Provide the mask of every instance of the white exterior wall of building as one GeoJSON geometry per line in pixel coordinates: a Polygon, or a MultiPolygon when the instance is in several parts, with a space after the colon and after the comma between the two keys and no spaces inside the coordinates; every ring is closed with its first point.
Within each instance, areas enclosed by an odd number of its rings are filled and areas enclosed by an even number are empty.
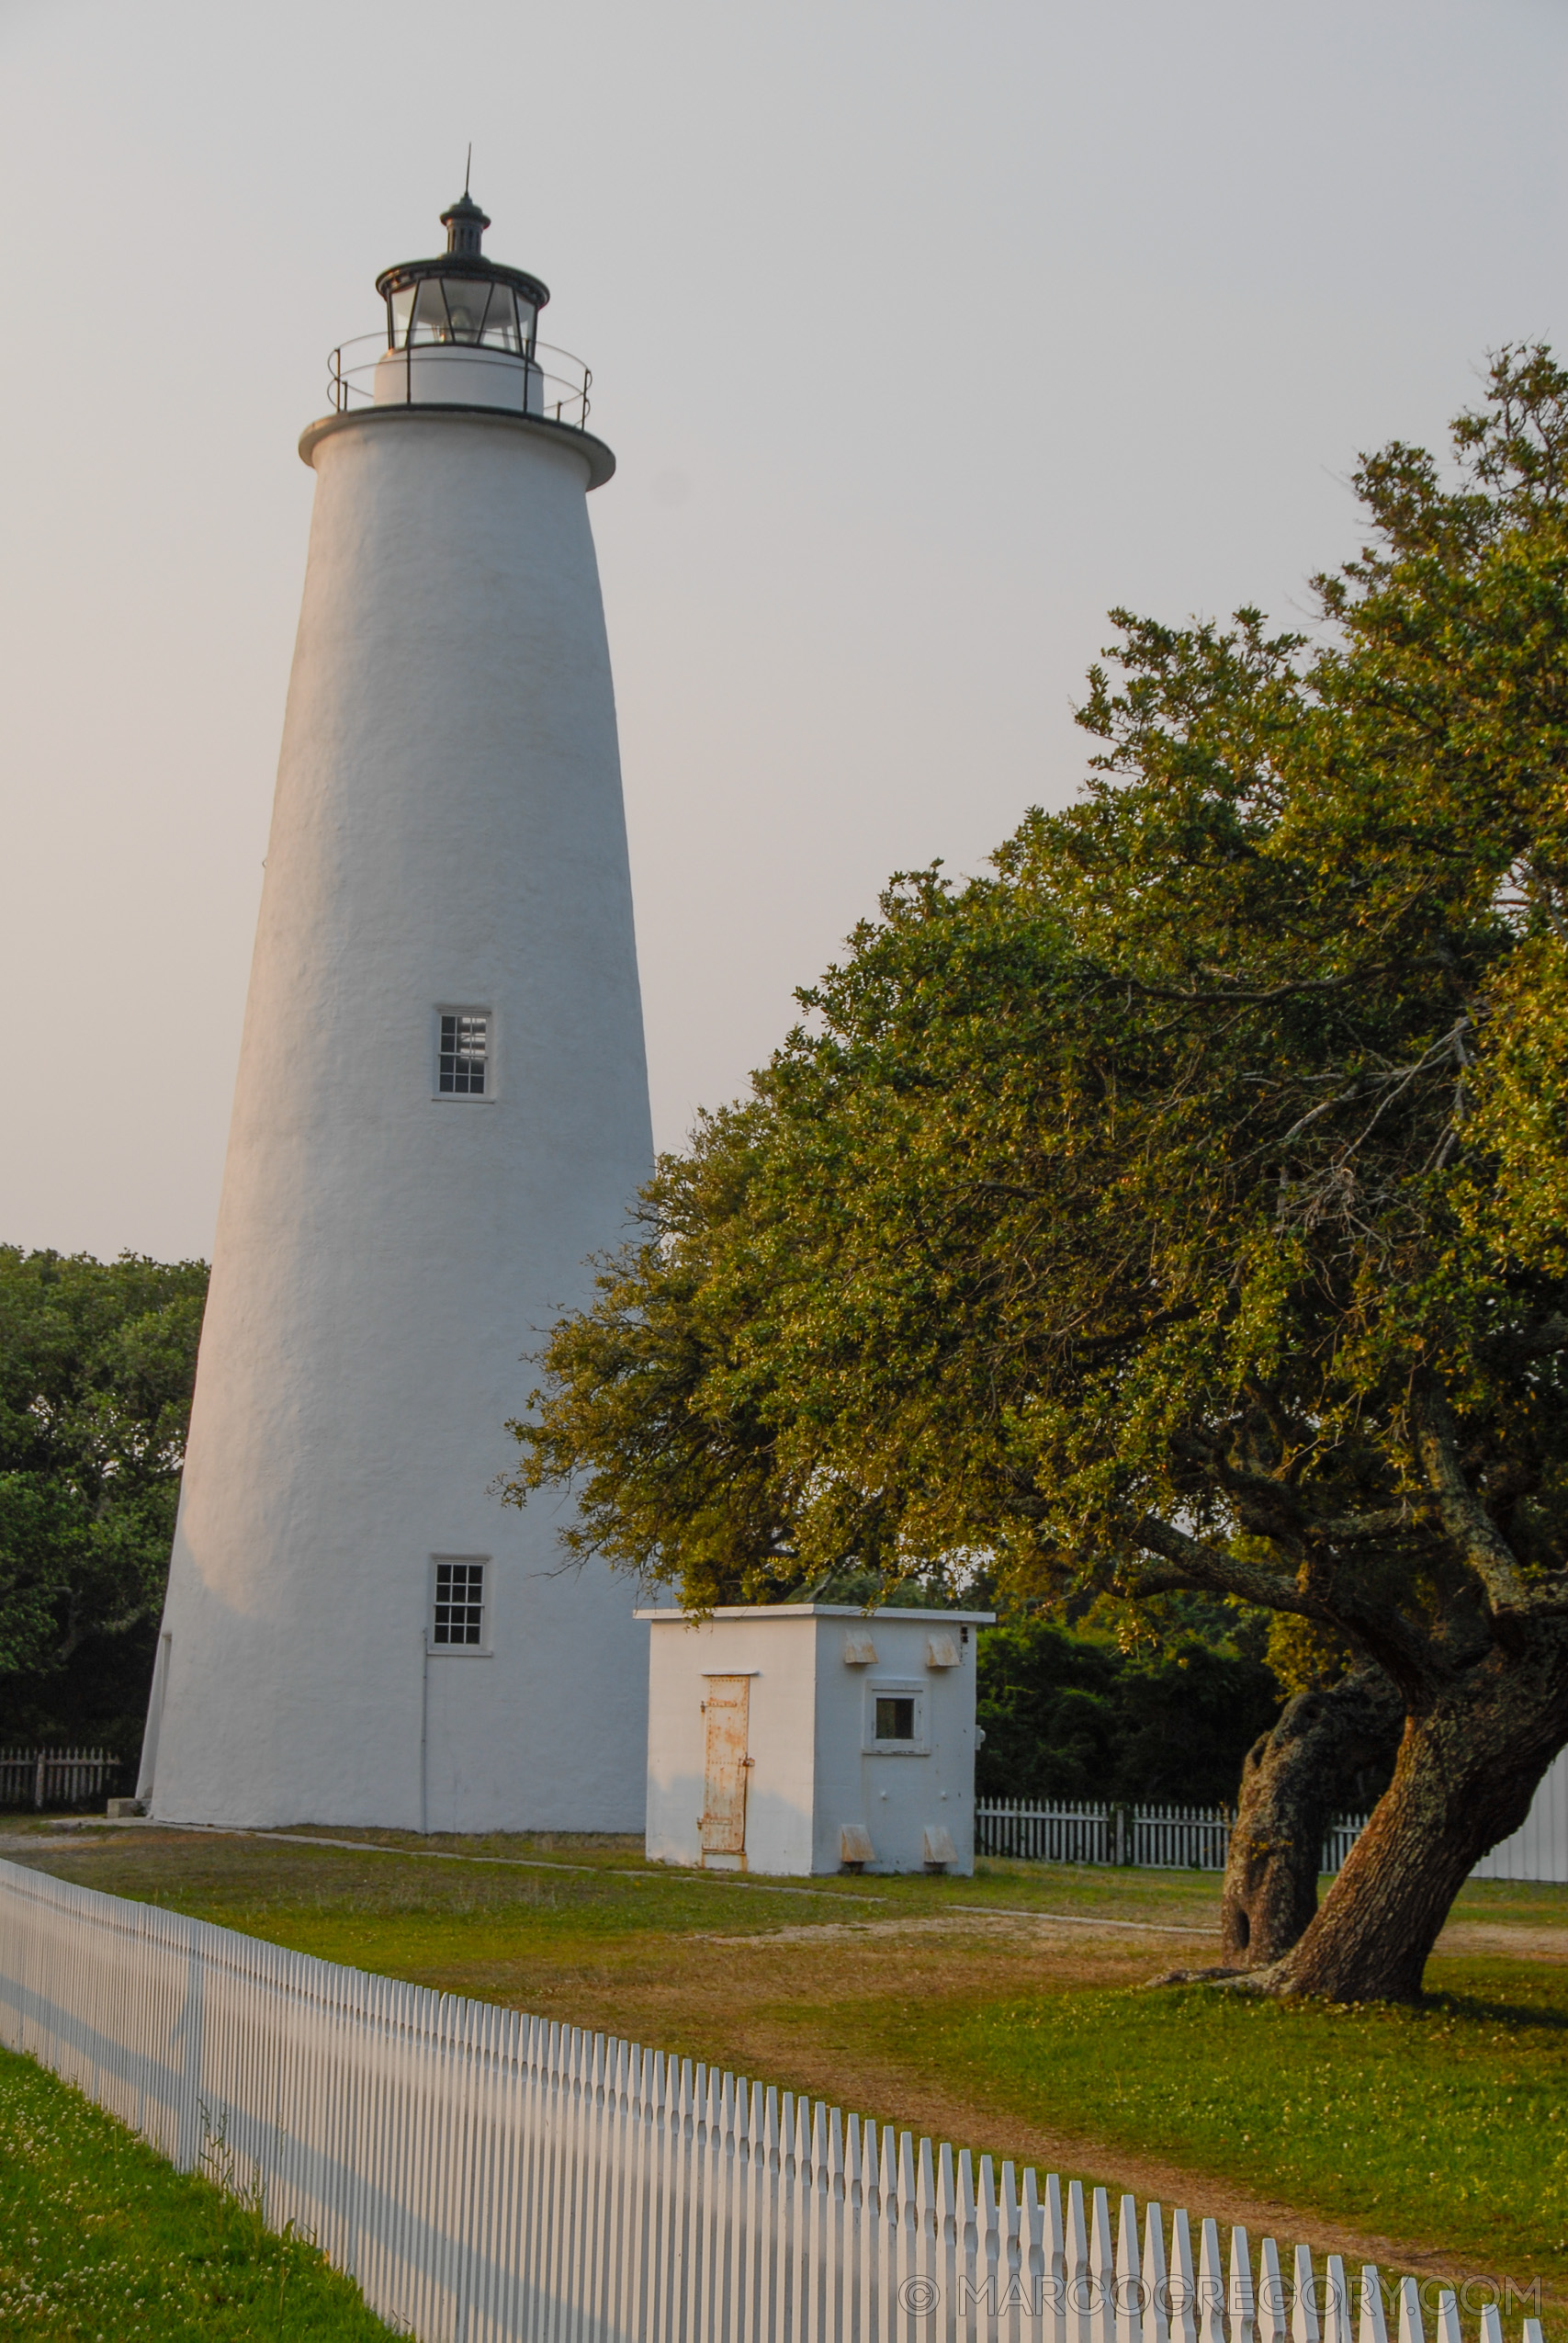
{"type": "Polygon", "coordinates": [[[1483,1857],[1471,1875],[1475,1878],[1568,1884],[1568,1749],[1559,1753],[1538,1785],[1524,1825],[1483,1857]]]}
{"type": "Polygon", "coordinates": [[[584,1257],[618,1242],[652,1150],[612,683],[586,491],[611,465],[600,443],[543,422],[389,407],[328,419],[300,443],[317,475],[315,509],[142,1787],[156,1817],[263,1825],[309,1818],[390,1827],[636,1828],[645,1749],[646,1657],[629,1589],[599,1568],[563,1572],[550,1508],[502,1509],[490,1487],[517,1456],[504,1421],[523,1410],[535,1372],[521,1355],[591,1285],[584,1257]],[[489,1556],[491,1602],[483,1651],[434,1653],[427,1643],[434,1557],[489,1556]],[[435,1096],[436,1020],[441,1008],[485,1009],[492,1018],[493,1081],[483,1099],[435,1096]]]}
{"type": "Polygon", "coordinates": [[[946,1828],[955,1851],[950,1872],[973,1872],[976,1629],[994,1614],[886,1609],[869,1615],[854,1607],[805,1604],[718,1611],[702,1623],[674,1612],[644,1612],[650,1636],[646,1850],[651,1861],[735,1867],[736,1858],[704,1854],[700,1824],[705,1799],[705,1688],[712,1676],[744,1675],[750,1679],[744,1868],[759,1873],[802,1875],[840,1871],[843,1826],[864,1828],[874,1851],[867,1871],[907,1872],[923,1869],[926,1828],[946,1828]],[[873,1704],[878,1692],[914,1692],[923,1705],[922,1731],[910,1752],[871,1749],[873,1704]],[[931,1666],[932,1636],[957,1644],[957,1665],[931,1666]],[[875,1660],[847,1665],[846,1647],[870,1638],[875,1660]]]}

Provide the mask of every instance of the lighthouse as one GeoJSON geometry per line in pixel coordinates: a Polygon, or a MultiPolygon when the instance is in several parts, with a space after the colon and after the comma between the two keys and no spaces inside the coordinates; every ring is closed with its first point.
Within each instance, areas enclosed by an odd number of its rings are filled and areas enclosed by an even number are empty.
{"type": "Polygon", "coordinates": [[[586,497],[611,478],[615,459],[588,426],[589,374],[538,338],[545,284],[483,254],[488,218],[467,193],[442,216],[447,250],[382,273],[383,331],[333,355],[333,410],[304,431],[299,451],[315,473],[313,515],[177,1526],[139,1789],[155,1817],[265,1826],[304,1820],[441,1831],[640,1828],[645,1763],[647,1647],[631,1586],[598,1564],[567,1567],[548,1511],[502,1509],[492,1486],[516,1453],[505,1424],[525,1410],[544,1330],[592,1288],[589,1257],[618,1243],[652,1154],[612,675],[586,497]]]}

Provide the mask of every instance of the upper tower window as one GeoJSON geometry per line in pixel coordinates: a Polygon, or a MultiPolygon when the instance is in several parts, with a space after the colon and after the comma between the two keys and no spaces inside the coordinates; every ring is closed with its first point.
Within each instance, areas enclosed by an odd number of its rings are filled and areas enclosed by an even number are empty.
{"type": "Polygon", "coordinates": [[[437,1089],[440,1095],[486,1096],[490,1060],[491,1017],[488,1012],[479,1011],[439,1012],[437,1089]]]}

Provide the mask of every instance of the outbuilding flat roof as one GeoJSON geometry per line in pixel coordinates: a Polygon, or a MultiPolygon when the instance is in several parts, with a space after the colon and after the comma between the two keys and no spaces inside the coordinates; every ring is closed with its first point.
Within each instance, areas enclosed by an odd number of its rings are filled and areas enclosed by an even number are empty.
{"type": "Polygon", "coordinates": [[[639,1609],[634,1614],[639,1621],[700,1623],[709,1620],[741,1620],[797,1619],[818,1616],[864,1620],[871,1619],[972,1624],[994,1624],[997,1614],[988,1611],[931,1610],[889,1605],[868,1611],[859,1605],[808,1603],[718,1607],[706,1614],[694,1614],[680,1608],[653,1607],[639,1609]]]}

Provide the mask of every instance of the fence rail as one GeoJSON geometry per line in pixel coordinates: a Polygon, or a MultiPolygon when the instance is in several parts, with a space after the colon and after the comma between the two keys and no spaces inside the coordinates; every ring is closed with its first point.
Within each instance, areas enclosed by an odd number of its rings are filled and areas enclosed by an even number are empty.
{"type": "Polygon", "coordinates": [[[34,1809],[76,1805],[104,1796],[119,1769],[120,1759],[102,1749],[0,1749],[0,1808],[30,1807],[34,1809]]]}
{"type": "MultiPolygon", "coordinates": [[[[998,1801],[976,1805],[976,1852],[1053,1862],[1224,1871],[1233,1817],[1227,1807],[1102,1803],[1045,1803],[998,1801]]],[[[1320,1871],[1337,1873],[1367,1817],[1348,1817],[1335,1821],[1325,1837],[1320,1862],[1320,1871]]]]}
{"type": "MultiPolygon", "coordinates": [[[[1201,2222],[1195,2258],[1190,2216],[1122,2197],[1113,2233],[1108,2197],[952,2149],[630,2043],[332,1964],[208,1924],[0,1862],[0,2041],[37,2056],[189,2169],[221,2143],[220,2162],[258,2196],[275,2227],[291,2219],[358,2282],[376,2311],[429,2343],[510,2343],[570,2337],[581,2343],[1464,2343],[1454,2292],[1317,2264],[1303,2246],[1283,2265],[1275,2243],[1235,2229],[1224,2267],[1213,2220],[1201,2222]]],[[[1495,2304],[1480,2307],[1479,2343],[1504,2343],[1495,2304]]],[[[1538,2320],[1525,2320],[1522,2343],[1541,2343],[1538,2320]]]]}

